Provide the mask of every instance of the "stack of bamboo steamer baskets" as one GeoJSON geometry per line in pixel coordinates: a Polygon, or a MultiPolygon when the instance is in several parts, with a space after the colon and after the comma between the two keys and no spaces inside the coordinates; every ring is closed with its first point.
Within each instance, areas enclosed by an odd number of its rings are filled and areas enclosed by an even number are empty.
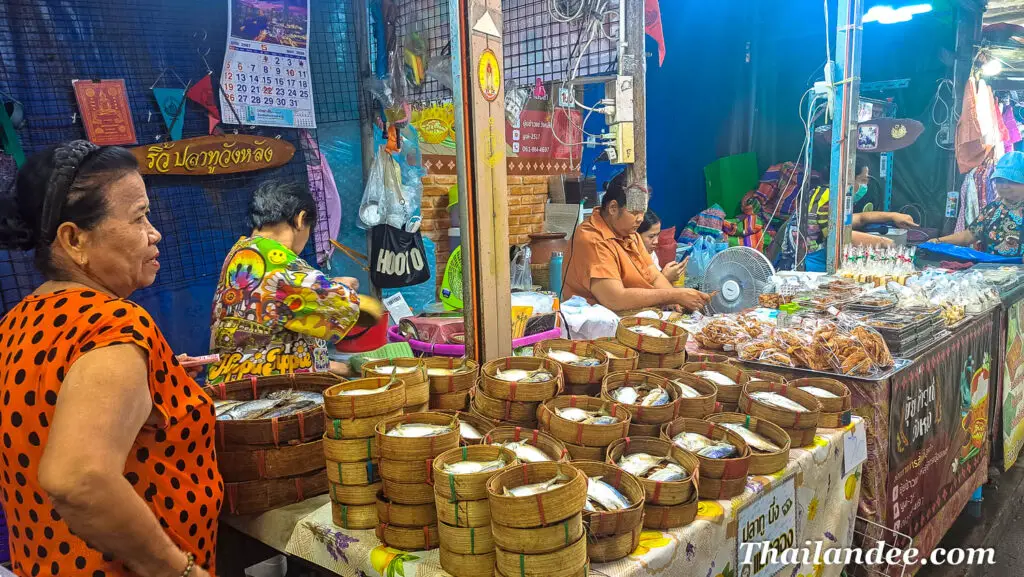
{"type": "Polygon", "coordinates": [[[405,550],[424,550],[439,546],[437,514],[434,502],[433,479],[434,473],[433,460],[444,452],[459,446],[460,436],[458,419],[454,416],[428,412],[403,415],[379,422],[376,427],[376,440],[380,458],[380,466],[383,488],[377,499],[378,526],[377,537],[388,546],[405,550]],[[417,424],[445,427],[451,429],[439,434],[414,437],[398,436],[387,434],[396,429],[417,424]]]}
{"type": "Polygon", "coordinates": [[[634,350],[612,338],[610,339],[598,339],[591,341],[594,346],[605,352],[608,359],[608,372],[618,372],[637,369],[639,362],[639,353],[634,350]]]}
{"type": "Polygon", "coordinates": [[[507,357],[488,362],[482,366],[480,384],[472,401],[471,411],[488,418],[497,420],[501,424],[533,429],[537,428],[537,410],[541,403],[555,397],[563,390],[563,376],[560,364],[550,359],[530,357],[507,357]],[[542,371],[550,374],[552,378],[537,382],[515,382],[497,378],[499,371],[519,370],[529,372],[542,371]]]}
{"type": "Polygon", "coordinates": [[[663,482],[642,478],[637,478],[645,493],[643,526],[652,529],[665,529],[681,527],[690,524],[696,517],[698,504],[698,480],[702,474],[698,459],[677,447],[670,441],[652,437],[629,437],[615,442],[608,448],[607,463],[617,466],[622,458],[632,454],[642,453],[667,459],[683,466],[688,475],[681,481],[663,482]]]}
{"type": "Polygon", "coordinates": [[[394,359],[382,359],[368,362],[362,365],[362,372],[364,377],[383,377],[388,378],[393,374],[405,384],[406,398],[404,409],[404,413],[420,412],[425,411],[429,408],[430,394],[430,385],[427,375],[427,369],[423,360],[414,358],[396,358],[394,359]]]}
{"type": "MultiPolygon", "coordinates": [[[[715,459],[682,451],[695,457],[700,462],[700,472],[698,486],[701,497],[707,499],[726,499],[739,496],[745,489],[751,458],[751,450],[740,434],[736,432],[706,420],[685,418],[680,418],[665,426],[662,432],[662,439],[672,443],[675,436],[683,432],[697,433],[716,441],[723,441],[737,447],[738,456],[724,459],[715,459]]],[[[673,443],[673,447],[680,448],[673,443]]]]}
{"type": "Polygon", "coordinates": [[[731,363],[699,362],[701,363],[687,363],[682,368],[684,372],[693,373],[708,371],[721,374],[737,384],[732,385],[716,382],[712,379],[706,379],[713,382],[718,388],[717,400],[720,405],[719,412],[733,412],[737,410],[740,396],[745,377],[745,372],[737,366],[731,363]]]}
{"type": "Polygon", "coordinates": [[[631,414],[624,406],[605,399],[591,397],[561,396],[543,403],[538,411],[541,430],[548,433],[565,444],[573,460],[603,460],[608,446],[616,440],[629,435],[631,414]],[[590,412],[598,412],[618,419],[617,423],[604,425],[594,424],[586,424],[569,420],[559,416],[560,409],[578,408],[590,412]]]}
{"type": "Polygon", "coordinates": [[[592,358],[598,360],[599,364],[595,366],[581,366],[568,363],[563,363],[554,359],[561,367],[564,381],[564,389],[568,394],[586,396],[595,396],[599,393],[602,380],[609,372],[609,361],[606,352],[589,341],[574,341],[566,339],[552,339],[537,343],[534,347],[533,356],[540,358],[549,358],[550,351],[563,351],[571,353],[583,358],[592,358]]]}
{"type": "Polygon", "coordinates": [[[790,437],[794,447],[803,447],[813,443],[822,409],[822,404],[819,398],[804,391],[792,384],[779,384],[760,381],[744,384],[739,406],[741,412],[756,417],[767,420],[781,427],[790,437]],[[749,395],[756,392],[769,392],[779,394],[801,405],[807,411],[793,411],[756,400],[749,395]]]}
{"type": "Polygon", "coordinates": [[[620,320],[616,333],[616,341],[638,352],[638,361],[637,368],[641,369],[650,368],[678,368],[686,363],[686,353],[685,349],[689,334],[682,328],[675,324],[663,321],[639,317],[628,317],[620,320]],[[642,335],[629,329],[638,326],[645,326],[660,330],[668,336],[661,337],[642,335]]]}
{"type": "Polygon", "coordinates": [[[679,403],[679,417],[702,418],[716,412],[718,391],[718,387],[712,381],[691,373],[686,372],[680,369],[644,369],[645,371],[668,379],[670,383],[680,390],[679,403]],[[682,394],[681,384],[696,390],[701,396],[690,398],[682,394]]]}
{"type": "Polygon", "coordinates": [[[804,378],[791,381],[787,384],[792,387],[815,387],[833,394],[835,398],[814,395],[821,404],[822,410],[818,422],[818,428],[840,428],[848,426],[852,419],[852,396],[847,386],[838,380],[826,378],[804,378]]]}
{"type": "Polygon", "coordinates": [[[637,478],[616,466],[599,461],[574,461],[573,466],[579,469],[589,478],[600,477],[602,481],[612,486],[629,501],[630,506],[619,510],[592,512],[584,509],[583,520],[587,535],[587,552],[591,561],[601,563],[614,561],[626,557],[638,548],[640,535],[643,527],[645,490],[637,478]]]}
{"type": "Polygon", "coordinates": [[[390,377],[376,377],[355,380],[333,386],[324,393],[327,422],[323,437],[323,452],[326,459],[334,523],[344,529],[371,529],[377,526],[377,494],[383,487],[380,475],[380,463],[375,431],[379,422],[402,415],[405,398],[405,386],[401,380],[390,377]],[[388,388],[373,393],[352,395],[347,393],[353,391],[375,391],[386,386],[388,388]]]}
{"type": "Polygon", "coordinates": [[[504,448],[485,445],[478,445],[452,449],[438,456],[433,463],[435,503],[440,541],[440,561],[443,568],[456,577],[489,577],[493,575],[495,562],[494,543],[491,532],[491,517],[486,485],[489,478],[507,467],[518,464],[514,453],[504,448]],[[477,473],[455,474],[446,471],[444,466],[466,461],[487,462],[502,459],[507,464],[500,469],[477,473]]]}
{"type": "Polygon", "coordinates": [[[438,410],[433,412],[457,417],[460,425],[460,444],[469,446],[482,444],[487,433],[494,428],[494,423],[490,420],[469,412],[446,410],[438,410]]]}
{"type": "Polygon", "coordinates": [[[680,408],[679,399],[679,388],[671,384],[667,378],[642,370],[612,373],[605,377],[602,387],[601,398],[618,402],[616,396],[616,390],[626,387],[660,387],[668,394],[669,402],[663,405],[655,406],[641,406],[642,396],[638,398],[635,404],[620,403],[632,415],[629,430],[629,436],[644,436],[657,437],[663,425],[678,417],[680,408]]]}
{"type": "MultiPolygon", "coordinates": [[[[497,427],[488,432],[485,436],[482,445],[504,445],[510,443],[517,443],[531,446],[542,452],[551,462],[570,462],[570,454],[565,444],[547,433],[543,433],[536,429],[528,430],[517,427],[497,427]]],[[[538,462],[525,458],[521,455],[516,455],[520,462],[538,462]]]]}
{"type": "MultiPolygon", "coordinates": [[[[216,424],[216,438],[218,450],[218,467],[225,483],[225,511],[234,514],[255,514],[328,492],[327,475],[322,465],[323,406],[317,406],[288,415],[264,419],[218,420],[216,424]]],[[[269,393],[291,389],[319,393],[340,381],[334,375],[314,373],[292,374],[258,377],[206,387],[205,391],[214,399],[248,401],[262,398],[269,393]]]]}
{"type": "Polygon", "coordinates": [[[718,413],[707,417],[707,421],[718,424],[728,423],[741,426],[763,437],[779,447],[780,451],[770,452],[759,452],[751,445],[751,455],[748,475],[768,475],[776,473],[785,468],[788,463],[791,444],[791,440],[788,434],[779,426],[766,420],[739,413],[718,413]]]}
{"type": "Polygon", "coordinates": [[[447,410],[464,411],[469,409],[471,389],[476,385],[479,375],[479,366],[475,361],[465,358],[431,357],[423,360],[429,383],[429,410],[447,410]]]}
{"type": "Polygon", "coordinates": [[[587,497],[587,477],[583,472],[567,463],[544,462],[518,465],[491,476],[487,483],[488,499],[490,503],[492,536],[495,546],[495,575],[501,577],[587,577],[589,570],[589,560],[582,516],[587,497]],[[521,486],[550,482],[560,475],[565,479],[558,486],[532,495],[518,497],[505,492],[521,486]]]}

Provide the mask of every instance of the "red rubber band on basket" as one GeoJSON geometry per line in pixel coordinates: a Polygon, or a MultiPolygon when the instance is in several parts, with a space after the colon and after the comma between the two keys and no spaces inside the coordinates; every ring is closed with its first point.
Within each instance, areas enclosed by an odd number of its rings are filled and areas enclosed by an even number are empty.
{"type": "Polygon", "coordinates": [[[616,487],[617,488],[621,486],[622,476],[623,470],[620,468],[616,467],[615,485],[616,487]]]}
{"type": "Polygon", "coordinates": [[[221,449],[223,450],[226,448],[225,435],[225,425],[226,421],[218,420],[216,423],[217,435],[217,440],[221,449]]]}
{"type": "Polygon", "coordinates": [[[252,391],[253,399],[255,400],[259,398],[257,384],[257,377],[254,375],[250,375],[249,378],[250,384],[252,391]]]}
{"type": "MultiPolygon", "coordinates": [[[[517,386],[517,382],[512,382],[509,387],[510,394],[510,398],[506,400],[506,405],[510,401],[514,401],[516,398],[517,386]]],[[[507,417],[507,409],[506,411],[506,419],[507,417]]]]}
{"type": "Polygon", "coordinates": [[[715,429],[715,425],[713,423],[709,423],[708,425],[707,432],[705,436],[713,439],[713,433],[715,429]]]}
{"type": "Polygon", "coordinates": [[[660,509],[662,513],[661,516],[661,524],[659,524],[663,527],[667,527],[668,518],[667,520],[669,509],[668,507],[664,507],[660,509]]]}
{"type": "Polygon", "coordinates": [[[237,486],[233,484],[228,484],[227,489],[227,495],[228,499],[229,511],[233,514],[237,514],[237,486]]]}
{"type": "Polygon", "coordinates": [[[305,500],[303,488],[301,482],[301,478],[297,477],[295,478],[296,494],[296,503],[305,500]]]}
{"type": "Polygon", "coordinates": [[[589,368],[589,373],[588,382],[592,382],[591,383],[595,381],[595,372],[596,368],[592,366],[592,367],[589,368]]]}
{"type": "Polygon", "coordinates": [[[279,422],[278,417],[273,417],[271,420],[271,428],[272,432],[273,440],[275,447],[280,447],[280,437],[279,422]]]}
{"type": "Polygon", "coordinates": [[[510,416],[511,406],[511,400],[506,400],[505,403],[505,408],[504,419],[507,420],[511,420],[510,416]]]}
{"type": "Polygon", "coordinates": [[[569,405],[570,407],[575,408],[577,405],[577,395],[573,395],[569,397],[570,400],[569,405]]]}
{"type": "Polygon", "coordinates": [[[514,441],[518,442],[519,441],[521,440],[520,435],[521,437],[521,427],[517,426],[515,428],[514,441]]]}
{"type": "Polygon", "coordinates": [[[428,484],[433,485],[432,466],[433,458],[427,458],[426,461],[426,476],[428,484]]]}
{"type": "Polygon", "coordinates": [[[522,468],[523,474],[523,480],[524,484],[529,484],[528,467],[528,465],[524,464],[522,468]]]}
{"type": "Polygon", "coordinates": [[[660,499],[660,495],[661,489],[663,483],[660,481],[655,482],[655,487],[654,492],[652,498],[653,503],[658,503],[660,499]]]}
{"type": "Polygon", "coordinates": [[[531,440],[534,445],[536,445],[539,439],[539,433],[537,429],[533,429],[532,432],[531,440]]]}
{"type": "Polygon", "coordinates": [[[425,541],[425,545],[426,549],[430,549],[431,547],[431,543],[429,533],[429,526],[423,526],[423,530],[425,541]]]}
{"type": "Polygon", "coordinates": [[[576,437],[577,445],[583,445],[583,423],[576,423],[577,433],[576,437]]]}
{"type": "Polygon", "coordinates": [[[351,418],[355,418],[355,403],[356,397],[357,396],[353,395],[349,397],[350,399],[350,416],[351,418]]]}
{"type": "Polygon", "coordinates": [[[390,500],[386,502],[386,509],[385,514],[388,521],[390,521],[391,515],[391,510],[392,504],[390,500]]]}
{"type": "Polygon", "coordinates": [[[298,421],[300,441],[305,440],[305,412],[299,412],[297,416],[298,416],[298,421]]]}
{"type": "Polygon", "coordinates": [[[542,494],[536,494],[535,496],[538,508],[538,512],[542,526],[547,524],[543,505],[542,494]]]}
{"type": "Polygon", "coordinates": [[[260,449],[260,450],[255,451],[257,473],[260,480],[266,478],[266,469],[265,454],[265,450],[260,449]]]}
{"type": "Polygon", "coordinates": [[[800,412],[795,412],[794,422],[794,426],[795,428],[799,428],[800,424],[800,420],[801,414],[800,412]]]}
{"type": "Polygon", "coordinates": [[[454,378],[453,374],[448,376],[449,385],[448,389],[448,393],[452,393],[456,392],[455,387],[454,378]]]}
{"type": "Polygon", "coordinates": [[[631,440],[629,436],[628,436],[624,438],[625,440],[625,447],[624,451],[629,449],[630,448],[631,440]]]}
{"type": "Polygon", "coordinates": [[[222,382],[217,385],[219,392],[219,396],[221,400],[226,400],[226,387],[224,382],[222,382]]]}

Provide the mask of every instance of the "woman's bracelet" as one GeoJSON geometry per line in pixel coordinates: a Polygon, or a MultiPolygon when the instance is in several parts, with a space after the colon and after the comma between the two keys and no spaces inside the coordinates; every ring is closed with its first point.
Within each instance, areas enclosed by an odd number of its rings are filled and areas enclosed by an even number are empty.
{"type": "Polygon", "coordinates": [[[195,556],[190,552],[186,553],[187,557],[187,564],[185,568],[181,573],[181,577],[189,577],[191,574],[195,566],[195,556]]]}

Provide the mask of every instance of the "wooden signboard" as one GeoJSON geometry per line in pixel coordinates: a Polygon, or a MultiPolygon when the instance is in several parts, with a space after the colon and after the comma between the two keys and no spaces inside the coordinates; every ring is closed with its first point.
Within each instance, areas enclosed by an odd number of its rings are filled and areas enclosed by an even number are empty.
{"type": "Polygon", "coordinates": [[[282,166],[292,159],[296,150],[291,143],[280,139],[248,135],[211,135],[132,148],[132,152],[138,160],[142,175],[191,175],[195,176],[247,172],[282,166]]]}

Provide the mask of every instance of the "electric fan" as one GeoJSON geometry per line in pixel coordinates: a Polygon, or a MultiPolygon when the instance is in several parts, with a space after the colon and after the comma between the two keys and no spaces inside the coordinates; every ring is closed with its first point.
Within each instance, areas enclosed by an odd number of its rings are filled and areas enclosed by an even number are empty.
{"type": "Polygon", "coordinates": [[[711,293],[717,291],[707,307],[709,313],[734,313],[758,306],[758,297],[775,272],[774,268],[762,253],[750,247],[740,246],[729,248],[713,257],[707,267],[701,286],[702,292],[711,293]]]}
{"type": "Polygon", "coordinates": [[[440,290],[440,299],[447,310],[463,310],[463,291],[462,254],[462,246],[460,245],[451,253],[446,264],[440,290]]]}

